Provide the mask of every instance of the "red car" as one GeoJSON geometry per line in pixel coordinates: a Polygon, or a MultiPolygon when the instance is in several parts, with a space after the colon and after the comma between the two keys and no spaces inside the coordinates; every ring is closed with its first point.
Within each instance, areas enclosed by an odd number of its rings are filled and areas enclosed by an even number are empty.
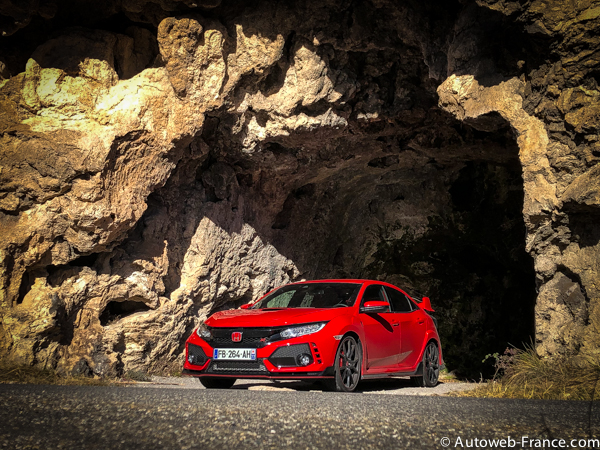
{"type": "Polygon", "coordinates": [[[253,304],[242,305],[241,309],[217,312],[200,325],[186,342],[186,357],[183,374],[198,377],[206,388],[229,388],[240,378],[291,379],[322,379],[334,390],[350,392],[354,390],[361,379],[410,376],[421,386],[435,386],[443,363],[440,340],[434,319],[429,314],[433,312],[428,297],[418,303],[403,291],[388,283],[364,280],[320,280],[288,284],[272,291],[253,304]]]}

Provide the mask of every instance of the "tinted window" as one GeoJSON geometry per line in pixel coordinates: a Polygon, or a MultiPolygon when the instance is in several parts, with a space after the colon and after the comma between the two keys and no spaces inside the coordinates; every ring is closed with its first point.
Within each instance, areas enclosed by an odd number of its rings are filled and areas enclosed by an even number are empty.
{"type": "Polygon", "coordinates": [[[306,284],[289,285],[281,287],[258,302],[253,307],[253,309],[270,308],[321,308],[353,306],[361,284],[347,283],[304,283],[306,284]]]}
{"type": "Polygon", "coordinates": [[[406,298],[409,304],[412,311],[419,309],[415,303],[410,297],[406,296],[406,298]]]}
{"type": "Polygon", "coordinates": [[[388,303],[388,301],[384,294],[383,290],[383,286],[377,285],[369,285],[365,290],[363,294],[361,305],[368,301],[374,300],[378,301],[382,301],[388,303]]]}
{"type": "Polygon", "coordinates": [[[392,311],[397,312],[411,312],[413,309],[411,303],[403,293],[392,288],[386,286],[385,289],[391,303],[392,311]]]}

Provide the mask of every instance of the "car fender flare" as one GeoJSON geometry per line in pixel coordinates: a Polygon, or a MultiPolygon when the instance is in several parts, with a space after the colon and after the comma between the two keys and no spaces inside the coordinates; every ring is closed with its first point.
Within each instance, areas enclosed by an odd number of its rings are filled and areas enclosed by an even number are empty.
{"type": "Polygon", "coordinates": [[[366,360],[365,355],[366,351],[364,343],[365,341],[364,336],[364,332],[361,328],[354,324],[351,324],[343,328],[340,334],[341,336],[337,343],[338,348],[344,337],[348,335],[352,335],[356,338],[361,349],[362,354],[361,369],[361,379],[365,369],[365,362],[366,360]]]}
{"type": "Polygon", "coordinates": [[[438,348],[439,354],[440,364],[443,364],[442,353],[440,341],[439,337],[436,333],[430,330],[426,334],[423,343],[422,347],[419,353],[418,361],[420,362],[422,361],[424,352],[427,346],[431,341],[435,342],[438,348]]]}

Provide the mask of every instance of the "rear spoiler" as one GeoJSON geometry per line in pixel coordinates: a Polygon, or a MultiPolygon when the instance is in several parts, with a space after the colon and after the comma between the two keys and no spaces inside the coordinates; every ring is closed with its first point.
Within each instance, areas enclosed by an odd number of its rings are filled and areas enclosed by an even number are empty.
{"type": "Polygon", "coordinates": [[[431,303],[429,297],[423,297],[421,302],[420,305],[420,306],[423,310],[431,312],[435,312],[436,311],[432,308],[431,303]]]}

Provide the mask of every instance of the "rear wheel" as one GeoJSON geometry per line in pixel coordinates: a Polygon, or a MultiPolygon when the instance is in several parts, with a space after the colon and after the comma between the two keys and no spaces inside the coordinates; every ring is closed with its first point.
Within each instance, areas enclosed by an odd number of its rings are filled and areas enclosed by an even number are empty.
{"type": "Polygon", "coordinates": [[[236,380],[235,378],[209,378],[203,377],[199,378],[200,382],[208,389],[226,389],[231,388],[234,384],[236,380]]]}
{"type": "Polygon", "coordinates": [[[436,343],[432,341],[428,343],[423,356],[422,369],[423,367],[423,376],[417,377],[412,377],[413,382],[420,387],[434,387],[438,384],[440,364],[439,363],[439,351],[436,343]]]}
{"type": "Polygon", "coordinates": [[[341,342],[338,348],[334,362],[334,367],[335,375],[331,386],[334,390],[342,392],[351,392],[355,390],[361,378],[362,355],[362,348],[353,336],[346,336],[341,342]]]}

